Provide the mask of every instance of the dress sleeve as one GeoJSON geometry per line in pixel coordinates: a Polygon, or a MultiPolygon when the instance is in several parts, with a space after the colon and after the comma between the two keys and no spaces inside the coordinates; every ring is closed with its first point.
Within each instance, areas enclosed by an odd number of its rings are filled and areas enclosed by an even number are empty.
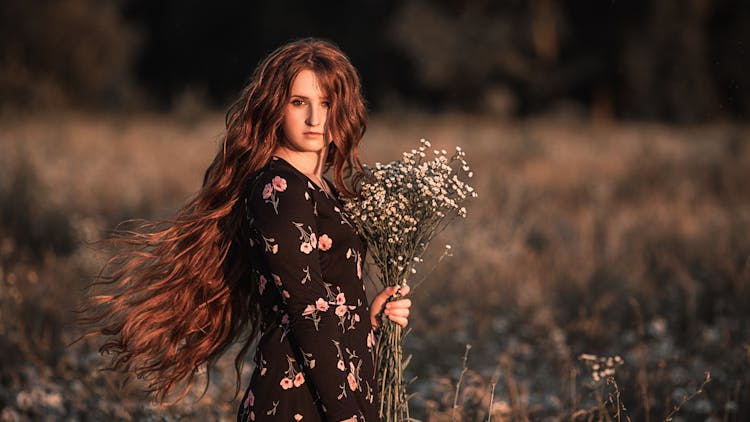
{"type": "Polygon", "coordinates": [[[362,414],[350,387],[352,381],[347,378],[347,367],[341,348],[342,329],[338,326],[339,318],[334,314],[337,298],[323,279],[317,246],[316,207],[307,180],[290,169],[276,167],[258,178],[248,200],[251,224],[258,232],[268,269],[287,309],[291,333],[300,349],[312,359],[306,371],[317,390],[329,420],[338,422],[362,414]]]}

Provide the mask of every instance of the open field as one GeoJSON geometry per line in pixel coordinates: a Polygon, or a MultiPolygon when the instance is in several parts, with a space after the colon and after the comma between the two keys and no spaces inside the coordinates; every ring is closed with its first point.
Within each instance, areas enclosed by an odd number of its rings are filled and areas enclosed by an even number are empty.
{"type": "MultiPolygon", "coordinates": [[[[454,250],[421,285],[419,272],[412,283],[414,305],[405,349],[414,355],[406,376],[418,376],[411,389],[413,416],[423,420],[449,421],[466,344],[472,345],[461,383],[456,420],[485,421],[491,408],[493,420],[618,420],[615,403],[621,402],[620,417],[638,421],[661,421],[686,398],[674,420],[750,421],[750,127],[731,125],[679,127],[641,123],[588,123],[550,118],[522,121],[494,121],[488,118],[411,115],[407,117],[373,117],[363,144],[364,162],[388,161],[426,137],[438,148],[464,147],[475,174],[474,185],[480,196],[468,206],[469,216],[440,235],[454,250]],[[612,381],[596,380],[582,354],[621,358],[612,381]],[[708,371],[712,380],[694,397],[705,377],[708,371]]],[[[221,361],[205,397],[196,403],[200,390],[170,408],[147,404],[134,382],[118,390],[118,377],[96,370],[103,365],[94,344],[83,342],[67,347],[79,334],[72,310],[104,258],[94,242],[123,219],[167,217],[198,188],[204,170],[217,149],[224,121],[222,114],[101,116],[74,113],[0,120],[0,420],[97,420],[105,418],[143,420],[232,420],[237,404],[230,358],[221,361]]],[[[245,366],[244,389],[252,367],[245,366]]]]}

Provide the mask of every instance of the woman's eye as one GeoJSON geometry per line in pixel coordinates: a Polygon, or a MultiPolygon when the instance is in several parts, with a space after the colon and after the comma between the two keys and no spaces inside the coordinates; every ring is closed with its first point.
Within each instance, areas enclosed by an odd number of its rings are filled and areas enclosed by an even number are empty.
{"type": "Polygon", "coordinates": [[[321,103],[324,108],[330,108],[330,102],[326,101],[321,103]]]}
{"type": "Polygon", "coordinates": [[[291,102],[292,105],[296,106],[300,106],[306,103],[303,100],[299,99],[293,99],[291,102]]]}

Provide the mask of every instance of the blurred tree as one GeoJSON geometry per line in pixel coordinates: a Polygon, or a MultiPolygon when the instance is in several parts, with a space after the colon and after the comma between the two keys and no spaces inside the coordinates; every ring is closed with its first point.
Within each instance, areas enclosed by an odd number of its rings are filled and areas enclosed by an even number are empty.
{"type": "Polygon", "coordinates": [[[722,0],[718,5],[708,25],[711,43],[711,48],[708,55],[710,70],[716,81],[718,94],[719,111],[735,118],[750,118],[750,81],[748,77],[750,66],[750,2],[743,0],[722,0]]]}
{"type": "Polygon", "coordinates": [[[159,100],[161,106],[169,107],[184,91],[204,87],[207,98],[213,105],[223,107],[237,93],[260,59],[280,45],[293,39],[309,36],[323,37],[337,43],[349,56],[362,74],[368,99],[376,103],[391,92],[396,91],[408,92],[408,84],[398,82],[411,72],[405,69],[391,47],[381,41],[381,28],[389,16],[394,1],[370,0],[347,3],[325,3],[296,0],[283,0],[259,2],[235,1],[208,2],[195,0],[167,0],[156,2],[145,0],[128,0],[124,9],[126,18],[142,29],[148,41],[141,52],[137,63],[138,77],[159,100]]]}
{"type": "Polygon", "coordinates": [[[642,116],[687,121],[705,120],[711,117],[719,110],[716,85],[711,73],[712,68],[709,58],[710,40],[707,36],[707,22],[715,11],[716,3],[710,0],[665,0],[657,2],[650,2],[643,20],[630,28],[625,38],[622,53],[622,63],[626,77],[621,91],[627,114],[636,117],[642,116]]]}
{"type": "Polygon", "coordinates": [[[122,20],[116,0],[68,0],[64,1],[41,0],[37,1],[0,1],[0,103],[5,106],[37,107],[52,106],[121,106],[132,101],[137,95],[131,76],[131,66],[138,40],[137,33],[122,20]]]}
{"type": "Polygon", "coordinates": [[[492,2],[485,0],[452,1],[405,0],[396,11],[388,29],[390,38],[414,65],[421,90],[434,108],[485,109],[498,88],[512,91],[517,113],[522,115],[546,110],[561,101],[571,99],[587,106],[594,115],[617,115],[623,117],[662,119],[684,122],[747,116],[750,91],[745,83],[750,62],[742,42],[749,39],[750,5],[738,0],[665,0],[657,2],[634,0],[623,2],[592,0],[547,0],[492,2]]]}
{"type": "Polygon", "coordinates": [[[482,1],[469,1],[462,4],[455,2],[428,2],[420,0],[409,0],[404,2],[393,18],[388,29],[390,38],[413,63],[421,89],[427,92],[432,101],[431,107],[439,109],[449,103],[454,108],[475,108],[491,79],[506,79],[509,84],[517,82],[522,74],[527,74],[531,65],[528,59],[518,47],[523,41],[518,39],[518,32],[514,30],[513,17],[520,14],[516,9],[524,7],[522,2],[503,2],[503,7],[510,12],[503,17],[497,14],[489,13],[490,5],[482,1]]]}
{"type": "Polygon", "coordinates": [[[501,2],[486,0],[364,0],[354,3],[313,3],[300,0],[206,2],[195,0],[39,0],[27,2],[5,0],[0,6],[0,105],[121,105],[138,102],[142,91],[162,109],[179,108],[185,99],[223,108],[238,91],[262,56],[291,39],[307,36],[325,37],[339,44],[361,72],[366,95],[374,110],[413,107],[431,111],[454,110],[511,115],[526,115],[564,108],[587,111],[594,117],[619,117],[687,122],[747,117],[750,110],[750,85],[747,74],[750,62],[746,44],[750,38],[750,2],[743,0],[627,0],[509,0],[501,2]]]}
{"type": "Polygon", "coordinates": [[[455,108],[482,109],[487,103],[487,96],[492,96],[496,90],[509,86],[515,96],[516,112],[523,114],[539,110],[542,103],[566,93],[571,87],[590,76],[592,64],[562,56],[562,49],[567,33],[565,20],[558,3],[552,0],[493,2],[481,0],[461,2],[428,2],[421,0],[408,0],[394,16],[390,30],[391,39],[414,61],[421,83],[445,106],[455,108]]]}

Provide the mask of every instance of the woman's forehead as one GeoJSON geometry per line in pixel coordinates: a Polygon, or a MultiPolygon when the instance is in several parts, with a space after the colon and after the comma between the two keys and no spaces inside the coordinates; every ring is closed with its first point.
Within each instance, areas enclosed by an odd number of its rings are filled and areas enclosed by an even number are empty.
{"type": "Polygon", "coordinates": [[[323,98],[327,97],[326,80],[318,76],[318,74],[312,70],[308,69],[303,69],[293,78],[290,91],[290,95],[303,96],[309,98],[318,97],[323,98]]]}

